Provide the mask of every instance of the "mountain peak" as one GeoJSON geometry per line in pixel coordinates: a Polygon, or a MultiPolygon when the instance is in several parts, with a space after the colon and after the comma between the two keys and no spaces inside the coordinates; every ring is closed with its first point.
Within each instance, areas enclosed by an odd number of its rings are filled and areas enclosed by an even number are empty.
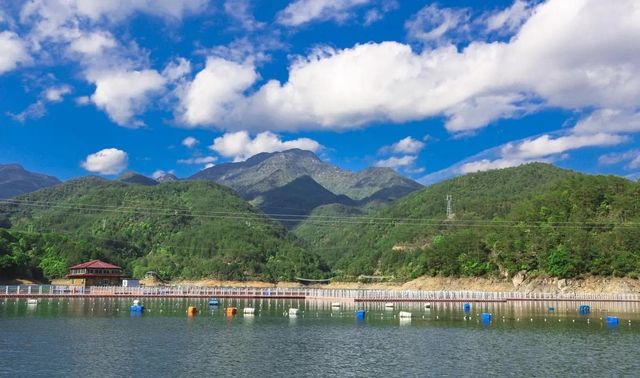
{"type": "Polygon", "coordinates": [[[136,172],[132,171],[127,171],[116,180],[118,181],[131,184],[143,185],[148,186],[157,185],[158,183],[157,181],[136,172]]]}
{"type": "Polygon", "coordinates": [[[42,174],[30,172],[26,170],[19,164],[0,164],[0,198],[8,198],[35,191],[44,188],[55,185],[60,183],[60,180],[54,177],[42,174]]]}

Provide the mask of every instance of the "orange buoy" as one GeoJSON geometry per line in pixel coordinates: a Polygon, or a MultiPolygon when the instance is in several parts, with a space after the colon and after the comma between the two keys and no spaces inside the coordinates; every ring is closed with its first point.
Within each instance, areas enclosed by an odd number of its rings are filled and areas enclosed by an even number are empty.
{"type": "Polygon", "coordinates": [[[237,308],[235,307],[228,307],[226,310],[226,315],[228,316],[232,316],[236,315],[237,311],[237,308]]]}
{"type": "Polygon", "coordinates": [[[190,316],[194,316],[196,315],[198,311],[196,307],[194,306],[189,306],[187,310],[187,315],[190,316]]]}

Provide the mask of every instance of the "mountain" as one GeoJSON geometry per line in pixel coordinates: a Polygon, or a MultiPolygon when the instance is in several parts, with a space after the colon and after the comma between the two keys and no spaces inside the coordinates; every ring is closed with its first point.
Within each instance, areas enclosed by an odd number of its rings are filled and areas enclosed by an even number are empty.
{"type": "Polygon", "coordinates": [[[25,193],[29,193],[44,188],[59,184],[61,181],[54,177],[27,171],[21,166],[17,164],[4,165],[0,164],[0,199],[14,197],[25,193]]]}
{"type": "Polygon", "coordinates": [[[283,186],[272,189],[261,194],[252,201],[253,204],[259,207],[273,218],[279,220],[288,227],[295,226],[302,218],[310,213],[314,209],[320,206],[330,204],[339,204],[349,206],[355,206],[356,202],[344,195],[336,195],[329,191],[319,184],[309,176],[305,175],[293,180],[283,186]]]}
{"type": "Polygon", "coordinates": [[[465,175],[426,188],[408,195],[387,207],[371,214],[334,216],[332,221],[316,217],[314,213],[295,228],[295,234],[306,242],[310,250],[320,253],[337,275],[347,277],[366,275],[391,275],[403,280],[425,275],[466,276],[496,275],[510,276],[521,270],[565,278],[585,274],[636,276],[640,273],[640,203],[636,200],[640,194],[640,183],[613,176],[591,176],[565,170],[546,164],[535,163],[517,167],[465,175]],[[453,216],[447,217],[445,195],[452,195],[453,216]]]}
{"type": "Polygon", "coordinates": [[[174,174],[170,173],[165,173],[156,178],[156,181],[160,183],[168,182],[172,182],[180,180],[174,174]]]}
{"type": "Polygon", "coordinates": [[[124,183],[149,186],[157,185],[159,182],[155,180],[135,172],[130,171],[125,173],[116,180],[124,183]]]}
{"type": "Polygon", "coordinates": [[[305,252],[299,244],[280,224],[269,219],[234,193],[231,189],[207,181],[177,181],[150,186],[136,185],[93,177],[88,177],[69,181],[57,186],[19,197],[21,204],[0,204],[0,216],[9,220],[9,230],[0,230],[0,275],[16,275],[23,271],[37,277],[39,271],[46,278],[64,276],[67,266],[84,261],[99,258],[124,267],[135,277],[142,277],[146,271],[156,271],[164,278],[202,278],[283,280],[296,276],[321,277],[325,268],[315,254],[305,252]]]}
{"type": "MultiPolygon", "coordinates": [[[[399,175],[390,168],[370,168],[357,173],[342,170],[319,159],[313,152],[296,149],[292,149],[283,152],[263,153],[254,156],[243,162],[222,164],[208,168],[193,175],[190,179],[205,179],[234,188],[244,199],[253,200],[277,188],[281,188],[299,178],[307,176],[320,185],[307,185],[308,190],[317,189],[318,191],[307,191],[306,196],[311,197],[318,195],[319,199],[310,201],[308,203],[324,203],[326,195],[320,186],[336,195],[343,195],[360,204],[375,201],[387,202],[392,201],[421,188],[420,184],[399,175]]],[[[286,191],[277,191],[282,203],[287,202],[284,198],[286,191]]],[[[304,211],[309,212],[314,209],[306,207],[304,211]]],[[[296,198],[292,197],[288,202],[294,202],[296,198]]],[[[267,212],[272,212],[277,209],[270,208],[267,212]]],[[[300,189],[298,183],[293,188],[300,189]]]]}

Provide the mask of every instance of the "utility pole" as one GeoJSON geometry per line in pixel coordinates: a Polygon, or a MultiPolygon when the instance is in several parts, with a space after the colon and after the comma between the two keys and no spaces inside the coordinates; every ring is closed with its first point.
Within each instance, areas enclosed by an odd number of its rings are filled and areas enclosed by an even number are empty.
{"type": "Polygon", "coordinates": [[[453,199],[451,195],[446,195],[447,207],[447,219],[451,219],[453,216],[452,205],[452,201],[453,199]]]}

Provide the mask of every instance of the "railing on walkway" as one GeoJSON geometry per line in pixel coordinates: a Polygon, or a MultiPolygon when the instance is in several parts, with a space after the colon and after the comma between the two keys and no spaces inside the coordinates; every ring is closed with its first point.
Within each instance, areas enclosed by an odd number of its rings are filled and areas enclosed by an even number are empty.
{"type": "Polygon", "coordinates": [[[0,297],[61,297],[65,296],[72,297],[100,296],[109,297],[229,297],[262,298],[304,298],[364,301],[482,301],[490,302],[523,301],[561,300],[640,302],[640,294],[604,294],[544,293],[497,292],[393,290],[349,289],[276,288],[225,287],[176,286],[142,287],[92,287],[84,288],[75,286],[33,285],[21,285],[19,286],[0,286],[0,297]]]}

